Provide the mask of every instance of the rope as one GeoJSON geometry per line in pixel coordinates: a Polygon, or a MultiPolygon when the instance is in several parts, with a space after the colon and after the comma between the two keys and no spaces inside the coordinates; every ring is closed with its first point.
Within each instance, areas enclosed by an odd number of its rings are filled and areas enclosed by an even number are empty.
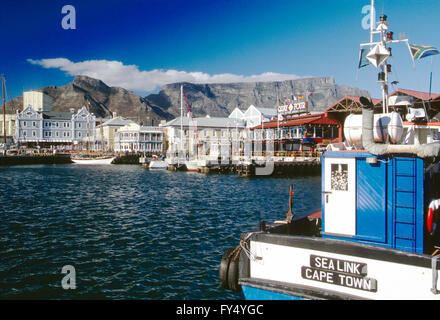
{"type": "Polygon", "coordinates": [[[249,233],[245,239],[240,241],[239,247],[244,251],[246,255],[249,259],[254,261],[261,260],[249,251],[251,250],[247,248],[248,240],[254,233],[249,233]]]}

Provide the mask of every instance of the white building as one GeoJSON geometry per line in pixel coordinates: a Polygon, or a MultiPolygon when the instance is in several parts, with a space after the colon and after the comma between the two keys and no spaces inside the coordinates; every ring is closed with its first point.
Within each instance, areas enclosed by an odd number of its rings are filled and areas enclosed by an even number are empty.
{"type": "Polygon", "coordinates": [[[175,158],[179,156],[179,153],[183,153],[186,158],[198,158],[206,156],[218,156],[222,155],[231,156],[231,149],[239,149],[238,143],[242,139],[245,126],[245,122],[241,119],[233,118],[208,117],[192,118],[188,116],[181,118],[179,117],[168,122],[162,126],[166,131],[166,138],[169,144],[167,152],[169,158],[175,158]]]}
{"type": "Polygon", "coordinates": [[[269,122],[271,120],[275,119],[277,116],[277,111],[275,107],[273,108],[258,108],[253,105],[250,105],[248,109],[244,112],[243,116],[241,119],[245,121],[246,121],[246,126],[247,128],[251,128],[260,125],[265,122],[269,122]]]}
{"type": "Polygon", "coordinates": [[[131,120],[126,119],[120,116],[116,116],[114,113],[114,117],[102,123],[97,125],[95,131],[95,147],[94,147],[96,151],[107,152],[112,152],[116,150],[114,148],[115,144],[115,139],[117,130],[129,124],[135,123],[131,120]]]}
{"type": "Polygon", "coordinates": [[[115,152],[138,152],[143,153],[158,154],[163,152],[163,131],[159,127],[141,126],[133,122],[121,127],[116,131],[114,143],[114,148],[115,152]]]}
{"type": "Polygon", "coordinates": [[[0,115],[0,143],[4,143],[4,136],[6,132],[6,143],[10,143],[14,142],[15,133],[16,129],[16,120],[17,118],[15,113],[13,114],[5,114],[5,118],[6,128],[4,128],[4,117],[2,112],[0,115]],[[5,131],[3,130],[6,129],[5,131]]]}

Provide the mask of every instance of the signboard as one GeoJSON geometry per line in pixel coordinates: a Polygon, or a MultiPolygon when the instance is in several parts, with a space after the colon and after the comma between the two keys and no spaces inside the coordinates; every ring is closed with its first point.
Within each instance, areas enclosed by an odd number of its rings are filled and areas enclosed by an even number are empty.
{"type": "Polygon", "coordinates": [[[308,111],[308,106],[307,102],[297,102],[299,103],[294,103],[283,105],[278,106],[277,109],[277,113],[280,114],[289,114],[304,113],[308,111]]]}
{"type": "Polygon", "coordinates": [[[372,292],[377,292],[377,280],[367,277],[367,264],[363,263],[332,258],[314,255],[310,255],[310,266],[302,266],[301,271],[301,275],[303,279],[307,279],[351,288],[361,290],[372,292]]]}

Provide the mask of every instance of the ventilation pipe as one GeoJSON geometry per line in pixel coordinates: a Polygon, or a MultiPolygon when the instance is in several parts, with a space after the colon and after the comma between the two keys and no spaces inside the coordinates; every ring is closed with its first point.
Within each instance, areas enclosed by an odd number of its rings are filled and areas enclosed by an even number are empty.
{"type": "Polygon", "coordinates": [[[412,145],[382,144],[374,142],[373,131],[374,106],[370,99],[361,96],[360,101],[363,106],[362,111],[362,144],[366,151],[374,155],[380,156],[388,154],[411,154],[416,155],[421,158],[434,157],[440,155],[440,143],[432,143],[419,145],[419,144],[412,145]]]}

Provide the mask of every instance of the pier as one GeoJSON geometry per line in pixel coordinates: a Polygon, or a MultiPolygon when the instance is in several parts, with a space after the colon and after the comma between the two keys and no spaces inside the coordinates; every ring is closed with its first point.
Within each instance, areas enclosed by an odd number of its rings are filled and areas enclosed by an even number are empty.
{"type": "Polygon", "coordinates": [[[45,164],[67,164],[72,163],[71,159],[70,154],[44,154],[42,155],[22,155],[4,156],[0,156],[0,166],[24,165],[45,164]]]}
{"type": "Polygon", "coordinates": [[[111,162],[114,164],[136,164],[136,165],[140,163],[139,159],[141,158],[142,154],[138,153],[133,154],[119,155],[111,162]]]}
{"type": "Polygon", "coordinates": [[[313,160],[309,161],[302,161],[274,162],[268,165],[260,162],[256,162],[245,164],[239,164],[236,168],[236,172],[239,177],[243,177],[264,176],[266,175],[271,176],[296,176],[317,175],[321,175],[321,164],[319,160],[313,160]],[[258,174],[257,168],[261,168],[261,174],[258,174]]]}
{"type": "MultiPolygon", "coordinates": [[[[243,156],[240,157],[236,156],[232,159],[228,161],[218,159],[214,160],[198,160],[197,172],[205,174],[236,174],[240,177],[267,176],[296,176],[321,175],[321,152],[292,152],[284,156],[253,156],[245,160],[243,156]]],[[[187,171],[186,165],[169,164],[166,170],[173,171],[187,171]]]]}

